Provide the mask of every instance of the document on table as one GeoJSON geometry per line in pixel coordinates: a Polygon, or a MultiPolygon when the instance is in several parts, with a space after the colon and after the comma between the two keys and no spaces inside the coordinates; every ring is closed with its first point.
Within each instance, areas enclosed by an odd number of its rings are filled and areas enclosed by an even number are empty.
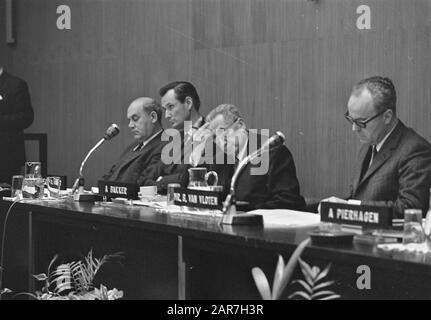
{"type": "Polygon", "coordinates": [[[267,226],[288,226],[292,227],[309,226],[318,225],[320,222],[320,215],[315,213],[305,212],[292,210],[282,209],[257,209],[246,213],[251,214],[263,215],[264,225],[267,226]]]}

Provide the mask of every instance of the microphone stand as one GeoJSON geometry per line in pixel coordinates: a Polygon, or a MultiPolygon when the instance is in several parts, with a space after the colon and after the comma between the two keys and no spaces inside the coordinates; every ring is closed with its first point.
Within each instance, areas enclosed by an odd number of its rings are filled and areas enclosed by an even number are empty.
{"type": "Polygon", "coordinates": [[[79,176],[76,180],[72,188],[72,193],[73,195],[76,191],[78,194],[82,194],[84,190],[84,185],[85,183],[83,175],[83,169],[86,162],[92,153],[99,147],[104,143],[105,139],[103,137],[87,154],[83,161],[82,161],[79,172],[79,176]]]}
{"type": "Polygon", "coordinates": [[[230,191],[223,204],[222,212],[223,214],[222,224],[263,224],[263,219],[261,215],[252,215],[250,214],[246,216],[238,215],[236,209],[236,200],[235,189],[237,180],[239,175],[243,170],[247,164],[259,156],[265,151],[271,149],[269,147],[257,150],[240,161],[237,168],[232,177],[230,187],[230,191]]]}

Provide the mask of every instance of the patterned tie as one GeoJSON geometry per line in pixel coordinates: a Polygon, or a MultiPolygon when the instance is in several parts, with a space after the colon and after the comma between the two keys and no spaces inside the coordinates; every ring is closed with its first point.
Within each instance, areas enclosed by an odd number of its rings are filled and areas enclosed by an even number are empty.
{"type": "Polygon", "coordinates": [[[137,151],[141,150],[143,146],[144,142],[142,141],[132,150],[136,152],[137,151]]]}
{"type": "Polygon", "coordinates": [[[372,163],[375,158],[375,157],[377,154],[377,149],[375,145],[373,145],[372,148],[371,158],[369,163],[369,167],[367,168],[371,167],[372,163]]]}

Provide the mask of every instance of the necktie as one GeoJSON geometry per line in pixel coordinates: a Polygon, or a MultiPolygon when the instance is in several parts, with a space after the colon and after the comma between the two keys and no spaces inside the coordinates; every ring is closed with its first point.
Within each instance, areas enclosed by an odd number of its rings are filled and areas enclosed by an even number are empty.
{"type": "Polygon", "coordinates": [[[142,140],[134,149],[134,151],[138,151],[142,149],[144,143],[143,142],[142,140]]]}
{"type": "Polygon", "coordinates": [[[377,150],[375,145],[373,145],[372,148],[371,159],[370,159],[368,168],[370,167],[374,159],[377,154],[377,150]]]}
{"type": "Polygon", "coordinates": [[[376,147],[374,146],[370,146],[365,157],[362,167],[361,171],[360,180],[362,180],[362,179],[369,168],[377,152],[376,147]]]}

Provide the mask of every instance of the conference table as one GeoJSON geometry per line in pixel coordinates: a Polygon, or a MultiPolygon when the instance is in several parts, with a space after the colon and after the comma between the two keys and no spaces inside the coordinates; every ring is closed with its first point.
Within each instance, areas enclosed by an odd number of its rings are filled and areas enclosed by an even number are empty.
{"type": "MultiPolygon", "coordinates": [[[[279,254],[287,261],[297,246],[316,226],[269,225],[258,226],[224,225],[210,215],[204,216],[164,213],[151,207],[101,202],[77,202],[70,199],[53,201],[39,200],[15,204],[11,211],[6,230],[4,261],[4,286],[16,292],[33,292],[41,287],[32,275],[47,271],[49,262],[58,253],[60,262],[83,257],[92,249],[95,257],[122,251],[125,257],[121,264],[114,263],[104,265],[96,279],[108,287],[124,290],[124,299],[246,299],[257,300],[261,298],[254,282],[251,271],[253,267],[261,267],[271,285],[279,254]]],[[[340,295],[342,299],[428,299],[431,295],[431,260],[428,255],[396,254],[379,250],[375,244],[354,242],[334,245],[310,243],[300,257],[310,265],[324,269],[329,263],[331,266],[327,279],[335,281],[330,289],[340,295]],[[364,276],[368,285],[364,286],[364,276]]],[[[0,200],[0,222],[2,227],[10,201],[0,200]]],[[[285,299],[299,288],[298,284],[289,284],[280,298],[285,299]]],[[[298,265],[291,279],[304,279],[298,265]]]]}

